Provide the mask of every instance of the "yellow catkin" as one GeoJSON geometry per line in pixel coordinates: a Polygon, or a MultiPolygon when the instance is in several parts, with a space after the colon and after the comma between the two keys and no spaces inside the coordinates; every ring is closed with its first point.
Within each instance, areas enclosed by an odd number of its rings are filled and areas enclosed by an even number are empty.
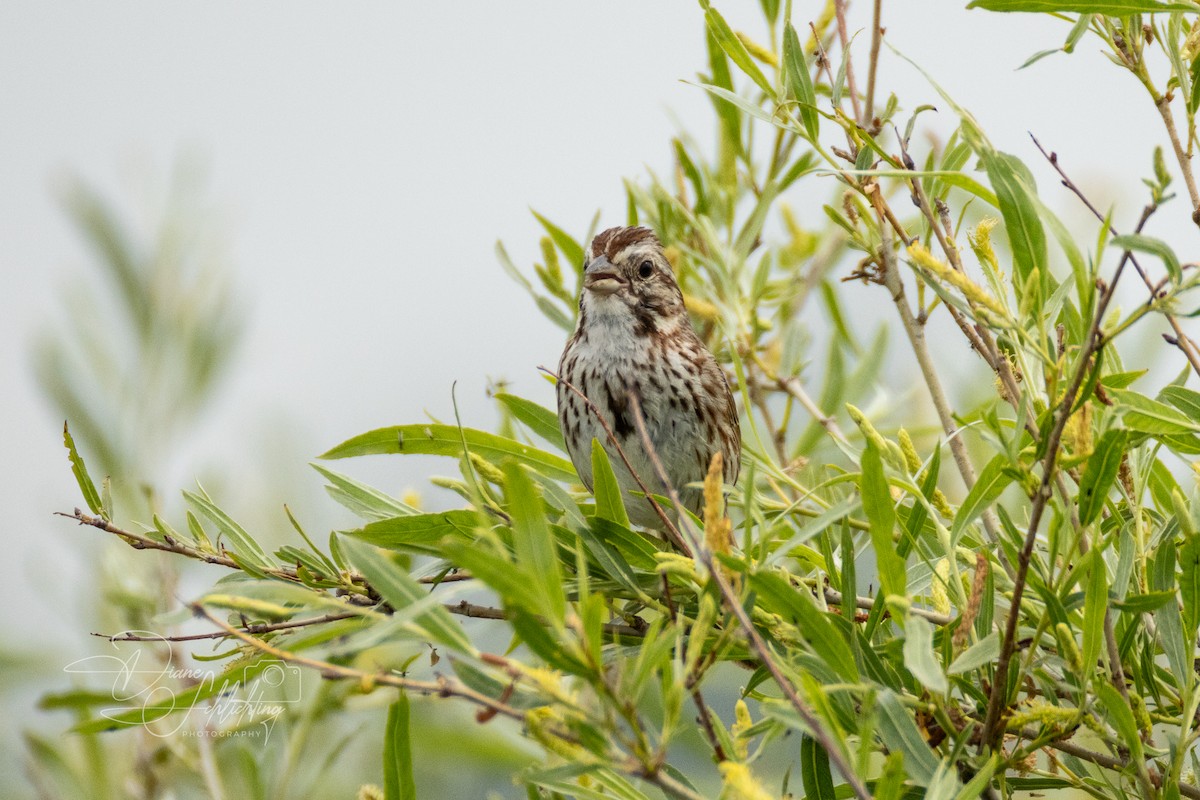
{"type": "Polygon", "coordinates": [[[384,800],[385,796],[384,790],[378,786],[373,784],[359,786],[356,796],[356,800],[384,800]]]}
{"type": "Polygon", "coordinates": [[[419,510],[422,508],[422,497],[418,491],[411,489],[406,489],[401,496],[401,501],[407,505],[419,510]]]}
{"type": "Polygon", "coordinates": [[[561,285],[562,281],[562,274],[557,252],[552,241],[547,237],[543,237],[540,241],[540,248],[544,260],[547,273],[552,279],[555,284],[561,285]]]}
{"type": "Polygon", "coordinates": [[[963,274],[938,259],[918,242],[914,242],[907,250],[910,257],[917,266],[956,288],[969,300],[1001,317],[1005,316],[1005,309],[979,285],[963,274]]]}
{"type": "Polygon", "coordinates": [[[1054,705],[1041,701],[1036,701],[1009,717],[1007,724],[1008,730],[1017,730],[1028,725],[1051,728],[1064,728],[1074,725],[1078,714],[1078,709],[1054,705]]]}
{"type": "Polygon", "coordinates": [[[736,35],[752,56],[762,62],[772,67],[778,67],[778,62],[775,54],[765,47],[752,40],[749,36],[741,32],[736,32],[736,35]]]}
{"type": "Polygon", "coordinates": [[[899,445],[902,453],[909,473],[914,475],[920,470],[921,462],[910,436],[904,428],[901,428],[898,433],[899,445]]]}
{"type": "Polygon", "coordinates": [[[991,240],[991,232],[999,222],[996,218],[988,217],[982,220],[973,230],[968,233],[968,242],[982,266],[989,268],[996,274],[1002,277],[997,258],[991,240]]]}
{"type": "Polygon", "coordinates": [[[718,322],[720,318],[720,312],[716,305],[689,293],[684,293],[684,297],[685,305],[688,311],[692,316],[705,322],[718,322]]]}
{"type": "Polygon", "coordinates": [[[724,784],[724,791],[721,796],[732,800],[775,800],[771,794],[764,789],[745,764],[729,761],[722,761],[719,766],[724,784]]]}
{"type": "Polygon", "coordinates": [[[743,699],[739,699],[735,707],[735,721],[731,729],[735,742],[736,754],[739,760],[745,760],[748,756],[749,737],[744,734],[754,725],[747,705],[743,699]]]}
{"type": "Polygon", "coordinates": [[[949,615],[951,607],[947,590],[947,584],[950,578],[950,564],[946,558],[941,558],[935,568],[935,573],[931,583],[931,599],[934,609],[942,614],[949,615]]]}
{"type": "Polygon", "coordinates": [[[1070,417],[1064,427],[1063,440],[1073,455],[1082,457],[1090,454],[1093,449],[1092,424],[1092,407],[1090,401],[1084,403],[1082,407],[1070,417]]]}
{"type": "Polygon", "coordinates": [[[503,473],[499,468],[487,461],[477,454],[472,452],[469,455],[471,463],[479,476],[488,482],[499,485],[503,485],[505,478],[503,473]]]}
{"type": "MultiPolygon", "coordinates": [[[[713,456],[704,483],[704,530],[706,545],[712,553],[729,554],[732,549],[732,523],[724,514],[723,455],[718,451],[713,456]]],[[[723,565],[719,567],[729,579],[736,581],[736,575],[723,565]]]]}

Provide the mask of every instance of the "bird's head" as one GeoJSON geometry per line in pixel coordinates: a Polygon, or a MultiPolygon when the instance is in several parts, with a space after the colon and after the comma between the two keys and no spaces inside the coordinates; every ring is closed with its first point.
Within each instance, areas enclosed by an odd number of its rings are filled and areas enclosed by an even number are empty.
{"type": "Polygon", "coordinates": [[[659,241],[653,231],[642,227],[614,227],[597,234],[588,248],[580,307],[586,316],[597,321],[601,319],[610,324],[627,320],[637,333],[667,332],[685,318],[682,294],[659,241]]]}

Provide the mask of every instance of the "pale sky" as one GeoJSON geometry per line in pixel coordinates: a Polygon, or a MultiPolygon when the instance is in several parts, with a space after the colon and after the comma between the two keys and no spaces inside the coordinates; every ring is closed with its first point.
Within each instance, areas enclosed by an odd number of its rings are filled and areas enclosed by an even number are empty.
{"type": "MultiPolygon", "coordinates": [[[[130,211],[180,155],[200,154],[210,167],[208,199],[223,213],[230,268],[252,316],[238,366],[193,447],[175,464],[166,488],[188,488],[201,463],[236,470],[263,460],[248,452],[282,430],[302,477],[305,461],[347,437],[377,426],[451,416],[450,387],[455,380],[465,424],[487,428],[495,417],[484,391],[489,376],[511,379],[515,391],[549,404],[553,399],[534,368],[556,363],[564,339],[497,266],[492,247],[501,238],[522,268],[536,259],[539,230],[528,210],[532,206],[579,235],[599,208],[603,224],[617,224],[625,216],[621,179],[670,167],[668,143],[679,121],[706,142],[711,132],[708,101],[699,90],[680,82],[704,68],[703,16],[695,2],[425,3],[58,2],[7,0],[0,6],[0,248],[0,447],[1,542],[7,557],[0,607],[24,612],[4,623],[4,633],[36,630],[69,660],[92,646],[83,634],[91,595],[86,577],[98,534],[49,515],[80,503],[61,445],[61,417],[44,403],[33,384],[27,348],[33,332],[56,305],[56,290],[89,261],[51,194],[55,179],[75,170],[130,211]]],[[[964,10],[965,1],[895,0],[885,3],[887,40],[922,65],[980,120],[995,145],[1024,159],[1036,173],[1048,204],[1074,225],[1087,217],[1049,175],[1025,133],[1033,130],[1104,207],[1117,203],[1117,222],[1129,227],[1145,200],[1138,178],[1150,171],[1148,142],[1165,142],[1152,107],[1133,80],[1102,60],[1091,40],[1018,73],[1014,71],[1032,52],[1060,45],[1068,29],[1044,19],[964,10]]],[[[389,460],[357,470],[393,490],[454,469],[450,462],[389,460]]],[[[885,52],[881,86],[899,92],[904,108],[940,101],[913,69],[885,52]]],[[[1194,259],[1195,231],[1178,201],[1159,215],[1151,232],[1177,244],[1185,261],[1194,259]]],[[[757,2],[716,3],[734,27],[756,30],[757,2]]],[[[303,508],[334,506],[307,475],[289,500],[303,508]]],[[[795,0],[794,18],[803,25],[824,2],[795,0]]],[[[793,206],[816,209],[826,197],[790,197],[793,206]]],[[[865,3],[851,27],[865,27],[865,3]]],[[[869,35],[856,44],[864,62],[869,35]]]]}

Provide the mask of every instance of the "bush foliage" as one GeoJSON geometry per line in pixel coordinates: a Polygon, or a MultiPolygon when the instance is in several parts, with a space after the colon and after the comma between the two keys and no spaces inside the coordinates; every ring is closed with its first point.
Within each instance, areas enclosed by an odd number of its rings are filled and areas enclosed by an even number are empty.
{"type": "MultiPolygon", "coordinates": [[[[1144,86],[1171,148],[1146,151],[1145,207],[1136,226],[1121,230],[1071,182],[1069,159],[1042,152],[1097,220],[1094,229],[1076,238],[1041,200],[1029,166],[991,142],[974,117],[931,81],[927,98],[956,119],[951,135],[917,144],[929,108],[887,93],[880,13],[903,13],[900,4],[874,2],[874,21],[851,48],[841,2],[792,8],[762,0],[763,21],[729,20],[704,1],[708,63],[696,84],[711,97],[718,135],[711,154],[684,135],[673,141],[673,172],[627,183],[627,223],[652,226],[667,246],[697,328],[729,371],[743,415],[744,468],[723,512],[715,483],[703,520],[686,516],[666,539],[631,528],[603,448],[594,449],[595,495],[579,487],[552,410],[506,392],[495,395],[503,420],[495,433],[456,423],[420,422],[371,431],[332,448],[317,466],[332,498],[360,516],[362,526],[314,541],[294,518],[295,541],[270,553],[202,490],[184,493],[188,510],[179,522],[119,523],[67,440],[89,510],[76,517],[135,546],[208,562],[231,571],[190,607],[225,644],[226,675],[240,683],[280,660],[394,699],[386,724],[382,788],[363,787],[363,796],[441,796],[436,786],[413,786],[409,697],[424,694],[477,708],[463,751],[482,746],[498,727],[534,741],[544,755],[517,775],[532,797],[899,797],[968,798],[1073,788],[1096,797],[1200,797],[1195,750],[1200,691],[1194,656],[1200,622],[1200,503],[1189,467],[1200,446],[1200,393],[1186,386],[1200,362],[1181,326],[1200,272],[1147,232],[1181,176],[1181,203],[1200,221],[1191,157],[1200,92],[1200,12],[1190,1],[974,0],[988,12],[1037,12],[1036,22],[1067,32],[1062,51],[1099,46],[1115,65],[1096,80],[1133,80],[1144,86]],[[433,454],[454,460],[461,474],[434,482],[459,496],[459,508],[430,514],[333,469],[330,462],[376,454],[433,454]],[[930,432],[916,410],[875,404],[888,344],[909,352],[938,425],[930,432]],[[1148,386],[1146,345],[1122,355],[1121,343],[1146,326],[1168,330],[1158,349],[1179,376],[1164,386],[1148,386]],[[843,309],[868,297],[888,311],[890,327],[865,340],[843,309]],[[821,307],[834,328],[824,353],[814,354],[809,311],[821,307]],[[970,403],[954,403],[942,384],[949,369],[978,385],[970,403]],[[802,220],[785,202],[798,195],[827,197],[823,218],[802,220]],[[707,757],[679,766],[675,756],[699,732],[707,757]],[[972,355],[951,367],[942,354],[964,341],[972,355]],[[1120,285],[1134,304],[1112,302],[1120,285]]],[[[533,272],[498,257],[551,321],[572,328],[585,242],[539,215],[546,234],[533,272]]],[[[183,702],[96,717],[84,709],[75,730],[84,736],[126,725],[167,725],[183,702]]],[[[197,702],[228,688],[219,681],[198,683],[185,699],[197,702]]],[[[672,488],[641,475],[669,508],[672,488]]]]}

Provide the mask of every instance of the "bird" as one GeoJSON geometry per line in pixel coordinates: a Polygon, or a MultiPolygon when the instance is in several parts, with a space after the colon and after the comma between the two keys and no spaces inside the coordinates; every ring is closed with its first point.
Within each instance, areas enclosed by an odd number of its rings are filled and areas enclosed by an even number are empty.
{"type": "Polygon", "coordinates": [[[694,330],[685,307],[683,296],[657,234],[645,227],[611,227],[595,235],[586,251],[576,328],[566,344],[558,366],[557,413],[566,448],[584,486],[593,490],[591,441],[600,441],[614,470],[631,524],[660,529],[662,522],[592,410],[570,387],[574,387],[594,404],[637,474],[651,492],[666,494],[640,436],[630,407],[630,394],[636,394],[651,444],[683,506],[699,515],[703,508],[703,491],[694,484],[704,480],[715,452],[722,455],[722,480],[727,484],[735,484],[740,468],[741,438],[737,409],[725,372],[694,330]]]}

